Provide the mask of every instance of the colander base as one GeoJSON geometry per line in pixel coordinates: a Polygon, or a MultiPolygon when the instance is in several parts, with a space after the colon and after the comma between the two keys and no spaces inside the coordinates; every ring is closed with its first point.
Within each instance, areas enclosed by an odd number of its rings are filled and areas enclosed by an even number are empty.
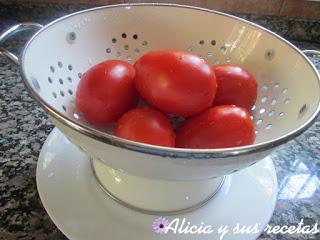
{"type": "Polygon", "coordinates": [[[148,178],[132,175],[121,170],[116,170],[107,166],[107,165],[97,159],[90,158],[91,166],[94,176],[98,184],[105,193],[114,200],[127,207],[140,212],[153,215],[175,215],[193,211],[205,205],[218,193],[226,179],[226,176],[218,177],[199,181],[175,181],[163,180],[152,178],[148,178]]]}
{"type": "MultiPolygon", "coordinates": [[[[49,215],[57,226],[68,238],[80,240],[85,239],[109,239],[120,240],[128,239],[137,240],[146,239],[150,240],[157,239],[195,239],[195,234],[175,234],[171,232],[165,235],[156,234],[153,230],[152,224],[159,216],[143,214],[125,207],[108,197],[97,184],[90,167],[90,162],[87,156],[81,152],[62,135],[60,131],[54,129],[48,137],[40,153],[37,169],[37,187],[44,206],[49,215]]],[[[229,232],[224,236],[224,240],[251,239],[256,239],[270,219],[274,209],[276,200],[277,182],[274,166],[270,158],[266,158],[251,167],[233,174],[228,177],[217,195],[205,205],[197,210],[188,213],[172,216],[164,216],[170,221],[179,218],[181,223],[184,217],[191,225],[212,225],[213,234],[196,234],[196,239],[204,240],[209,239],[218,239],[219,235],[217,229],[221,226],[228,226],[229,232]],[[257,226],[258,232],[245,235],[241,234],[236,234],[231,230],[238,224],[242,226],[257,226]]]]}

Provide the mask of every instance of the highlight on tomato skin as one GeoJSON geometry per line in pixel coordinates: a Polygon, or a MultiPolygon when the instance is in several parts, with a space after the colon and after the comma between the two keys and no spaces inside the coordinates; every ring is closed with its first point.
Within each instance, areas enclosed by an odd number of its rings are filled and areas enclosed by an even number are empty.
{"type": "Polygon", "coordinates": [[[150,52],[144,55],[137,60],[134,66],[136,70],[135,85],[140,94],[149,104],[165,113],[177,116],[189,116],[197,114],[211,106],[215,97],[217,85],[214,72],[210,65],[202,58],[194,54],[182,51],[165,50],[150,52]]]}
{"type": "Polygon", "coordinates": [[[134,67],[126,62],[119,60],[108,60],[95,65],[86,72],[85,72],[80,81],[76,93],[76,104],[77,108],[85,119],[90,123],[99,126],[105,126],[117,120],[123,113],[136,106],[138,101],[138,93],[135,88],[134,83],[135,70],[134,67]]]}
{"type": "Polygon", "coordinates": [[[186,120],[176,131],[176,147],[181,148],[206,149],[225,148],[238,147],[253,144],[255,139],[255,134],[254,125],[251,120],[249,112],[244,108],[233,105],[225,105],[221,106],[212,107],[201,113],[186,120]]]}
{"type": "Polygon", "coordinates": [[[256,101],[258,92],[258,85],[256,80],[252,74],[247,70],[237,65],[223,64],[212,67],[215,73],[218,86],[216,95],[213,106],[222,105],[228,105],[233,104],[245,108],[249,111],[251,110],[256,101]]]}
{"type": "Polygon", "coordinates": [[[120,118],[116,124],[114,135],[123,138],[134,141],[139,142],[155,145],[169,147],[175,147],[175,134],[171,123],[167,117],[161,112],[154,109],[148,108],[136,108],[127,112],[120,118]]]}

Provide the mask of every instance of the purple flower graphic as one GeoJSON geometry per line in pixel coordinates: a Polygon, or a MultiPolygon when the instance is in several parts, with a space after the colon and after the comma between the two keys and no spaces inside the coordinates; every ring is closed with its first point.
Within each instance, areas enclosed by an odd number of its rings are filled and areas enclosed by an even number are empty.
{"type": "Polygon", "coordinates": [[[158,218],[153,222],[152,227],[155,233],[162,234],[166,234],[166,228],[168,227],[169,223],[169,221],[164,217],[160,217],[158,218]]]}

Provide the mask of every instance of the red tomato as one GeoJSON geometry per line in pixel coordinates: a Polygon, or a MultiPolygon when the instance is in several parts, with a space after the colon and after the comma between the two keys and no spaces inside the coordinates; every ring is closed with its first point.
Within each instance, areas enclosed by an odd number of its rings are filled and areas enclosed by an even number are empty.
{"type": "Polygon", "coordinates": [[[223,64],[225,65],[220,65],[213,68],[216,75],[218,86],[216,96],[214,101],[214,105],[228,105],[233,104],[247,109],[250,111],[252,107],[255,103],[257,98],[257,83],[253,75],[241,67],[235,65],[223,64]]]}
{"type": "Polygon", "coordinates": [[[151,52],[141,57],[135,64],[136,73],[135,82],[136,88],[144,99],[150,104],[154,106],[163,112],[180,116],[188,116],[196,114],[204,110],[212,105],[215,96],[217,84],[213,70],[205,60],[196,55],[190,53],[178,51],[158,51],[156,52],[151,52]]]}
{"type": "Polygon", "coordinates": [[[182,148],[195,148],[200,149],[237,147],[252,144],[255,138],[254,126],[250,118],[250,114],[246,109],[232,105],[226,105],[222,106],[218,106],[210,108],[196,116],[192,117],[184,122],[181,127],[177,129],[176,146],[182,148]]]}
{"type": "Polygon", "coordinates": [[[162,112],[148,108],[137,108],[129,111],[122,116],[118,121],[116,125],[115,134],[116,136],[130,140],[144,143],[162,146],[173,147],[175,146],[175,134],[173,130],[172,126],[170,122],[162,112]]]}
{"type": "Polygon", "coordinates": [[[123,61],[115,60],[108,60],[94,66],[85,73],[79,83],[76,94],[76,105],[79,110],[87,121],[93,124],[100,125],[106,125],[116,120],[125,112],[136,105],[138,98],[138,94],[134,86],[134,82],[135,70],[133,66],[123,61]]]}

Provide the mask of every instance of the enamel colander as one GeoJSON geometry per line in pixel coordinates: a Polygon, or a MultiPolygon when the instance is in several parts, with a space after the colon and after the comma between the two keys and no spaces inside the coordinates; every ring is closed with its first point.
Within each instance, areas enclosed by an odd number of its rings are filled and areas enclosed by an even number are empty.
{"type": "Polygon", "coordinates": [[[43,27],[39,24],[27,23],[16,25],[1,35],[1,42],[18,31],[33,28],[41,28],[26,45],[20,59],[2,47],[1,53],[20,65],[21,74],[30,93],[41,107],[45,109],[54,123],[68,139],[92,157],[115,169],[120,169],[134,175],[158,179],[177,180],[194,180],[207,179],[225,175],[249,166],[265,157],[278,146],[292,139],[307,129],[315,119],[319,111],[320,95],[319,76],[315,68],[303,53],[287,41],[266,29],[242,19],[215,11],[193,7],[168,4],[127,4],[95,8],[75,13],[61,18],[43,27]],[[258,98],[251,115],[256,127],[256,140],[254,144],[242,147],[223,149],[180,149],[155,146],[130,141],[113,136],[110,129],[100,129],[90,125],[82,119],[75,106],[74,102],[76,89],[82,74],[93,65],[107,59],[120,59],[133,63],[142,55],[150,51],[163,49],[183,49],[200,55],[212,64],[231,63],[243,66],[250,70],[258,81],[258,98]]]}

